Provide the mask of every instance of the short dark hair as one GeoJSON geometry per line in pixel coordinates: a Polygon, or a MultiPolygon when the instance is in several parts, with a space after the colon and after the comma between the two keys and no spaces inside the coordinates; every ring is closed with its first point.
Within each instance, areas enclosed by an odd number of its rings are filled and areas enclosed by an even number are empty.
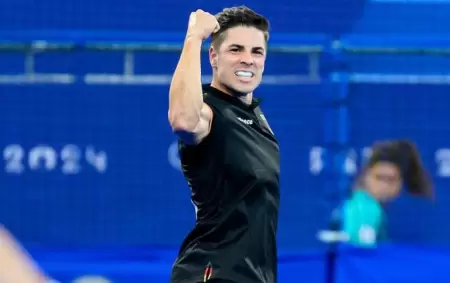
{"type": "Polygon", "coordinates": [[[433,193],[432,186],[428,173],[424,167],[418,151],[415,144],[407,140],[394,140],[375,143],[372,149],[372,154],[366,165],[366,169],[368,169],[380,162],[389,162],[396,165],[399,169],[401,173],[403,181],[409,193],[415,195],[431,197],[433,193]]]}
{"type": "Polygon", "coordinates": [[[229,29],[238,26],[242,26],[253,27],[263,32],[265,38],[266,44],[269,39],[269,31],[270,25],[268,20],[263,16],[257,13],[251,9],[245,6],[241,6],[237,7],[226,8],[221,12],[215,15],[216,18],[220,26],[220,28],[216,33],[212,34],[212,44],[216,47],[220,45],[224,41],[225,37],[225,32],[229,29]]]}

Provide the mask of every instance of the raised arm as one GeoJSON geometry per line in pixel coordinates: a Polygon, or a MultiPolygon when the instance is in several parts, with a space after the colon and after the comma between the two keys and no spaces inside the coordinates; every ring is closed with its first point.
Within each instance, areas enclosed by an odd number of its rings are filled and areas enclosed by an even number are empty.
{"type": "Polygon", "coordinates": [[[219,29],[219,25],[214,16],[201,10],[198,10],[190,15],[189,24],[182,52],[171,82],[169,94],[169,111],[168,116],[170,124],[174,132],[187,144],[196,144],[202,141],[208,135],[213,117],[212,109],[203,102],[203,97],[201,77],[201,47],[203,40],[219,29]]]}

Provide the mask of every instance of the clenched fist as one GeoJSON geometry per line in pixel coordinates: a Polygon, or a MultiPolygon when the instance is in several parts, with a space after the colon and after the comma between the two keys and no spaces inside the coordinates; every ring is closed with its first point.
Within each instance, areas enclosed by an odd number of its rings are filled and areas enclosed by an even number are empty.
{"type": "Polygon", "coordinates": [[[219,24],[215,17],[211,14],[199,9],[195,12],[192,12],[190,15],[188,27],[188,36],[194,36],[199,38],[203,40],[207,39],[212,33],[217,32],[220,28],[219,24]]]}

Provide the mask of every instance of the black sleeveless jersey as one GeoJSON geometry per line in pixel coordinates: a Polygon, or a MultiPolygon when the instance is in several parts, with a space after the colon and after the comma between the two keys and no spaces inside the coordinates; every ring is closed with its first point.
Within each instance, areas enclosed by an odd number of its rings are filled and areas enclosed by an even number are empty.
{"type": "Polygon", "coordinates": [[[179,142],[179,152],[183,172],[192,191],[192,201],[196,208],[196,225],[184,240],[173,268],[171,282],[182,283],[207,282],[208,279],[218,278],[241,283],[277,283],[277,258],[276,237],[280,192],[279,187],[280,160],[278,143],[256,100],[250,105],[246,105],[237,98],[226,94],[208,85],[203,85],[204,102],[212,108],[213,118],[209,135],[199,145],[189,145],[179,142]]]}

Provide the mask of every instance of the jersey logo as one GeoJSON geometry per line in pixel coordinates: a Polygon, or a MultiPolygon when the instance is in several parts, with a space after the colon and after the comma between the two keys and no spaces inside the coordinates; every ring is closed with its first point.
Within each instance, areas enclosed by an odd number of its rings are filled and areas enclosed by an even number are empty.
{"type": "Polygon", "coordinates": [[[209,262],[205,269],[204,274],[203,282],[207,282],[211,278],[213,271],[212,266],[213,265],[209,262]]]}
{"type": "Polygon", "coordinates": [[[245,124],[250,125],[254,124],[253,123],[253,120],[249,119],[244,119],[240,117],[237,118],[237,119],[245,124]]]}

